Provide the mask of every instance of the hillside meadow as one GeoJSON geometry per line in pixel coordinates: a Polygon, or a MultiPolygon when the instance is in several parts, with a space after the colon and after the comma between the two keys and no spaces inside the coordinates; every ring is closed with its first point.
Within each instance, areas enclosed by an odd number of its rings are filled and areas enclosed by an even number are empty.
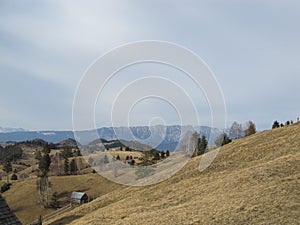
{"type": "MultiPolygon", "coordinates": [[[[44,216],[55,211],[52,209],[45,209],[42,205],[38,204],[38,195],[36,185],[37,178],[33,178],[31,179],[27,179],[23,181],[14,181],[13,184],[9,190],[2,194],[5,199],[10,207],[23,224],[27,224],[37,219],[39,215],[44,216]]],[[[62,205],[68,205],[68,195],[73,191],[83,191],[87,193],[90,198],[95,198],[104,195],[112,190],[116,190],[120,188],[120,186],[107,180],[103,178],[97,174],[89,174],[69,176],[51,176],[49,179],[52,185],[50,189],[50,193],[57,192],[61,196],[59,200],[62,202],[62,205]]],[[[48,197],[51,198],[51,195],[48,197]]]]}
{"type": "Polygon", "coordinates": [[[46,224],[130,224],[299,224],[300,212],[300,153],[299,149],[300,143],[300,123],[285,127],[261,132],[242,139],[236,140],[222,148],[211,166],[203,172],[199,172],[198,168],[200,157],[193,158],[184,168],[171,178],[158,184],[142,187],[123,187],[101,196],[95,200],[56,217],[50,221],[46,221],[46,224]]]}
{"type": "MultiPolygon", "coordinates": [[[[153,185],[138,187],[125,186],[114,183],[96,174],[91,173],[91,167],[85,174],[64,176],[50,176],[51,187],[50,193],[57,192],[62,205],[68,205],[68,195],[73,191],[85,191],[93,201],[75,208],[43,222],[43,224],[145,224],[278,224],[298,224],[300,216],[300,150],[300,123],[285,127],[261,132],[242,139],[238,139],[222,147],[213,163],[204,172],[199,172],[198,167],[201,156],[193,158],[180,171],[170,178],[160,183],[153,185]]],[[[56,211],[52,209],[44,209],[38,202],[36,186],[37,177],[12,182],[11,189],[2,194],[12,209],[24,225],[36,220],[39,215],[45,216],[56,211]]],[[[29,162],[34,164],[33,160],[28,157],[29,162]]],[[[125,151],[121,156],[122,160],[125,156],[125,151]]],[[[30,155],[30,149],[25,153],[30,155]]],[[[111,154],[121,154],[116,151],[111,154]]]]}

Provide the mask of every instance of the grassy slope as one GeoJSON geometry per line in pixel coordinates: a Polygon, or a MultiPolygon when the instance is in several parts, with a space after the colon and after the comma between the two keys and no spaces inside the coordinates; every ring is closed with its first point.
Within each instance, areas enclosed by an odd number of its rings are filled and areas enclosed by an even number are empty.
{"type": "Polygon", "coordinates": [[[62,215],[49,222],[51,224],[179,224],[298,224],[300,217],[300,133],[300,122],[291,126],[269,131],[264,131],[246,138],[234,142],[223,147],[211,166],[201,174],[198,169],[200,157],[192,159],[184,168],[171,178],[161,183],[145,187],[128,187],[110,192],[90,203],[84,205],[62,215]]]}
{"type": "MultiPolygon", "coordinates": [[[[37,204],[38,198],[36,188],[36,179],[26,179],[28,180],[14,182],[10,190],[2,194],[5,198],[11,208],[24,225],[33,221],[38,218],[39,215],[45,215],[54,211],[50,209],[46,210],[41,206],[37,204]]],[[[50,189],[51,193],[58,192],[60,195],[64,192],[81,191],[87,192],[88,196],[94,198],[100,196],[120,187],[120,186],[108,181],[97,174],[84,174],[86,175],[72,176],[54,176],[49,178],[49,180],[54,186],[50,189]]]]}

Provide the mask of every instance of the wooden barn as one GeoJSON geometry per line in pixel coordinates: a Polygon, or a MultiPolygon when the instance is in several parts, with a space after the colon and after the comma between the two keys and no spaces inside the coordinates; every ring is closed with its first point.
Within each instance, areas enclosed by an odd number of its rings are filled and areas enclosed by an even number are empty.
{"type": "Polygon", "coordinates": [[[71,197],[71,204],[81,204],[86,203],[90,200],[89,199],[86,193],[82,192],[72,192],[71,197]]]}
{"type": "Polygon", "coordinates": [[[21,223],[17,217],[14,214],[9,207],[4,199],[0,193],[0,224],[7,225],[21,225],[21,223]]]}

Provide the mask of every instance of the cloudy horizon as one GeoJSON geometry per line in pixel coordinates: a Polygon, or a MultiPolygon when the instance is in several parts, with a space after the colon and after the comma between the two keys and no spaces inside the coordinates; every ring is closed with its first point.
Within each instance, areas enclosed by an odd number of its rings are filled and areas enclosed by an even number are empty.
{"type": "MultiPolygon", "coordinates": [[[[175,3],[165,0],[160,1],[135,1],[130,5],[120,1],[0,1],[0,57],[1,89],[0,127],[20,127],[31,130],[72,130],[72,106],[77,87],[85,71],[98,57],[120,45],[143,40],[161,40],[182,45],[199,55],[207,64],[213,72],[223,92],[227,113],[227,127],[234,121],[242,123],[253,120],[259,130],[270,129],[274,119],[283,122],[293,120],[300,116],[300,110],[297,101],[300,95],[299,82],[300,60],[300,32],[298,28],[300,1],[288,1],[191,1],[175,3]]],[[[172,107],[154,99],[149,99],[132,110],[131,124],[139,125],[151,124],[151,118],[157,123],[178,124],[178,117],[172,107]],[[166,120],[159,120],[160,115],[166,120]]],[[[192,98],[196,103],[197,110],[201,112],[201,124],[205,125],[209,124],[209,108],[206,104],[204,96],[198,96],[189,81],[183,79],[178,75],[169,75],[169,71],[161,70],[188,90],[192,98]]],[[[109,112],[99,112],[96,123],[98,127],[110,127],[109,112]]],[[[120,79],[110,84],[111,90],[118,90],[130,80],[120,79]]],[[[136,78],[139,73],[145,73],[147,66],[126,72],[136,78]]],[[[106,107],[105,103],[99,103],[98,111],[106,107]]],[[[151,75],[157,75],[156,68],[151,68],[151,75]]],[[[108,97],[102,101],[110,101],[108,97]]]]}

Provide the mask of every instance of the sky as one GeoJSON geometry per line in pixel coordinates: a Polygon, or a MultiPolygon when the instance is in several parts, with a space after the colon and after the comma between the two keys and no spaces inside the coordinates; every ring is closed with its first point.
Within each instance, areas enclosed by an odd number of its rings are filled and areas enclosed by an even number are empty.
{"type": "MultiPolygon", "coordinates": [[[[99,57],[120,45],[145,40],[159,40],[175,43],[193,51],[206,63],[213,72],[222,91],[226,107],[227,126],[236,121],[243,123],[249,120],[254,121],[258,130],[269,129],[274,121],[296,120],[300,113],[299,103],[300,89],[300,31],[299,27],[300,15],[300,2],[289,0],[242,1],[238,0],[182,1],[89,1],[78,1],[0,0],[0,127],[20,127],[31,130],[72,130],[72,108],[74,96],[84,74],[92,63],[99,57]]],[[[178,72],[155,65],[143,65],[120,72],[111,82],[95,104],[96,126],[101,127],[111,125],[111,104],[114,99],[112,94],[123,88],[127,84],[140,76],[162,74],[181,86],[187,91],[198,110],[201,124],[209,125],[209,109],[205,93],[199,93],[188,78],[178,72]]],[[[175,108],[166,101],[156,98],[148,98],[133,106],[129,116],[130,125],[165,124],[179,124],[179,116],[188,117],[190,112],[186,111],[179,115],[175,108]]],[[[121,118],[123,112],[118,112],[113,116],[121,118]]],[[[117,125],[125,125],[117,119],[117,125]]]]}

